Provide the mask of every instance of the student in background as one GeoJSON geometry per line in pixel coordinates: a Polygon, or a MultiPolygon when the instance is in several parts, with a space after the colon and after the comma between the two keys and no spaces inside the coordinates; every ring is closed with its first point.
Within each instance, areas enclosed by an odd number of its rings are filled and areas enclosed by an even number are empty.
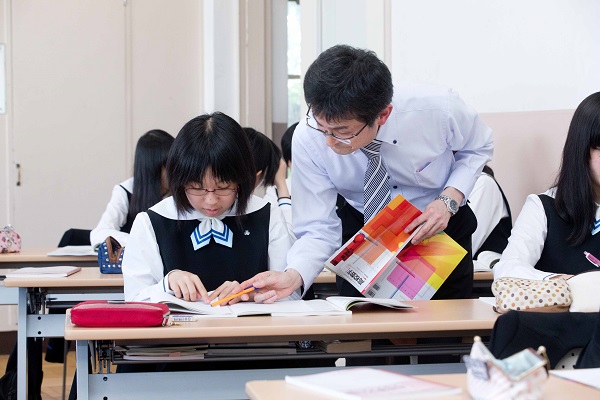
{"type": "MultiPolygon", "coordinates": [[[[516,221],[507,247],[493,270],[495,279],[503,277],[515,277],[542,280],[570,277],[575,274],[597,268],[584,255],[585,250],[600,257],[600,91],[587,97],[576,109],[570,125],[563,151],[561,166],[554,187],[540,195],[529,195],[516,221]]],[[[600,359],[600,329],[596,334],[595,339],[590,341],[599,317],[597,313],[565,312],[561,313],[521,312],[514,311],[498,317],[490,343],[490,349],[496,357],[503,358],[527,347],[546,346],[552,366],[571,349],[583,347],[590,343],[580,357],[587,365],[600,359]]]]}
{"type": "Polygon", "coordinates": [[[560,170],[554,186],[543,194],[537,195],[529,195],[516,221],[507,245],[500,260],[493,269],[495,279],[503,277],[516,277],[541,280],[563,275],[567,277],[590,269],[594,267],[585,257],[584,250],[600,256],[600,182],[600,92],[588,96],[577,108],[572,119],[564,147],[560,170]]]}
{"type": "MultiPolygon", "coordinates": [[[[169,149],[175,139],[165,131],[156,129],[147,132],[138,139],[134,157],[134,176],[114,187],[112,193],[111,198],[98,224],[89,234],[89,241],[94,247],[102,242],[109,236],[113,236],[122,245],[126,245],[131,225],[138,212],[145,210],[162,199],[168,191],[164,170],[169,149]]],[[[45,358],[49,362],[64,362],[64,338],[49,338],[45,358]]],[[[59,245],[80,244],[73,241],[82,230],[71,229],[65,233],[59,245]]],[[[49,313],[64,313],[63,309],[51,309],[49,313]]]]}
{"type": "Polygon", "coordinates": [[[138,215],[134,221],[123,261],[123,271],[125,299],[129,301],[149,301],[153,293],[166,292],[189,301],[200,299],[208,303],[217,297],[224,298],[242,281],[262,271],[284,269],[286,253],[293,243],[283,215],[278,208],[271,208],[268,202],[252,194],[256,185],[257,175],[248,139],[239,124],[225,114],[215,113],[194,118],[181,129],[171,149],[166,167],[171,196],[138,215]]]}
{"type": "Polygon", "coordinates": [[[126,245],[131,227],[137,213],[144,211],[164,198],[168,191],[168,185],[165,172],[165,167],[169,150],[174,140],[172,136],[166,132],[158,129],[147,132],[141,136],[137,142],[134,159],[134,176],[114,187],[111,198],[98,224],[90,233],[90,243],[95,246],[102,242],[109,236],[113,236],[122,245],[126,245]]]}
{"type": "Polygon", "coordinates": [[[291,195],[286,182],[287,170],[287,166],[282,157],[282,152],[270,138],[252,128],[245,127],[244,130],[248,138],[253,155],[257,170],[256,187],[253,194],[263,198],[270,203],[274,207],[279,207],[283,213],[286,220],[291,230],[291,195]]]}
{"type": "Polygon", "coordinates": [[[472,237],[472,243],[473,257],[475,260],[482,251],[489,251],[501,254],[507,246],[512,227],[512,223],[510,207],[501,187],[496,180],[492,168],[487,165],[483,169],[482,173],[477,180],[473,189],[469,197],[469,204],[477,219],[477,227],[472,237]]]}

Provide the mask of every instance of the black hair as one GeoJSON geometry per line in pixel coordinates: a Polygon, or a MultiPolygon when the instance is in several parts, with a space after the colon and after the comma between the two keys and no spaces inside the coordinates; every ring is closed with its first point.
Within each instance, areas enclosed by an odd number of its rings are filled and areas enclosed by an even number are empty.
{"type": "Polygon", "coordinates": [[[192,119],[184,125],[177,136],[169,154],[167,165],[167,172],[170,190],[173,196],[178,213],[190,212],[194,209],[188,200],[185,191],[185,186],[191,183],[202,185],[206,173],[209,169],[215,179],[225,182],[230,182],[238,184],[237,199],[237,216],[244,215],[256,183],[256,170],[248,139],[241,126],[229,116],[219,112],[202,115],[192,119]]]}
{"type": "Polygon", "coordinates": [[[391,74],[388,68],[376,55],[373,51],[355,48],[345,45],[336,45],[322,52],[310,66],[306,72],[303,85],[306,103],[311,107],[313,115],[323,118],[327,121],[335,121],[355,119],[372,125],[378,116],[391,102],[393,94],[393,86],[391,74]]]}
{"type": "Polygon", "coordinates": [[[555,203],[559,215],[573,227],[567,238],[568,243],[572,245],[578,245],[583,243],[590,232],[594,222],[596,209],[592,178],[589,170],[590,152],[591,148],[600,148],[600,91],[585,98],[577,108],[572,118],[563,150],[561,165],[555,184],[556,188],[555,203]]]}
{"type": "Polygon", "coordinates": [[[262,171],[261,174],[262,181],[265,186],[272,186],[275,182],[275,177],[279,167],[282,156],[281,151],[272,140],[262,133],[250,127],[244,127],[243,129],[247,136],[250,144],[253,155],[256,168],[257,171],[262,171]]]}
{"type": "Polygon", "coordinates": [[[134,217],[140,212],[145,211],[152,206],[162,200],[164,194],[162,186],[162,173],[167,161],[169,151],[171,146],[175,139],[168,133],[162,130],[156,129],[147,132],[138,139],[135,152],[133,173],[134,181],[133,191],[129,207],[129,216],[134,217]]]}
{"type": "Polygon", "coordinates": [[[292,159],[292,140],[294,132],[299,122],[297,122],[287,128],[281,139],[281,147],[283,158],[288,165],[292,159]]]}

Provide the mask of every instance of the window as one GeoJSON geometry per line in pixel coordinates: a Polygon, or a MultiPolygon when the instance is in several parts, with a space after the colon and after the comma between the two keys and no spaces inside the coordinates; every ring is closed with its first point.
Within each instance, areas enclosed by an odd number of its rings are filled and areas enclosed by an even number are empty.
{"type": "Polygon", "coordinates": [[[301,105],[304,97],[302,89],[301,74],[301,18],[299,0],[289,0],[287,10],[287,46],[288,98],[288,126],[300,121],[301,117],[301,105]]]}

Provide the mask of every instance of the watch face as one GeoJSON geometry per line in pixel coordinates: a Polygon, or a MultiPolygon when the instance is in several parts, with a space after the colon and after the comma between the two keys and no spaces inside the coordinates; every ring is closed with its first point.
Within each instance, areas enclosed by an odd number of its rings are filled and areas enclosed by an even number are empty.
{"type": "Polygon", "coordinates": [[[448,211],[453,214],[453,215],[457,213],[459,209],[459,205],[458,204],[455,200],[448,196],[444,195],[439,195],[437,198],[445,203],[448,211]]]}
{"type": "Polygon", "coordinates": [[[455,200],[451,199],[449,203],[449,208],[452,213],[454,213],[458,212],[459,208],[458,204],[455,200]]]}

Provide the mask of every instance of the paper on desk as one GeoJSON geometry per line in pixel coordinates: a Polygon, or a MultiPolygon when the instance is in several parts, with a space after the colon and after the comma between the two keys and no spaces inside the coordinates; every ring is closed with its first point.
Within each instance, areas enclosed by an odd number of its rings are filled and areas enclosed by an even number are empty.
{"type": "Polygon", "coordinates": [[[584,384],[588,386],[600,389],[600,382],[597,377],[600,376],[600,368],[589,368],[587,369],[561,370],[554,370],[550,371],[550,373],[561,378],[584,384]]]}
{"type": "Polygon", "coordinates": [[[484,302],[484,303],[488,304],[492,306],[494,306],[496,305],[496,301],[495,297],[479,297],[479,300],[484,302]]]}
{"type": "Polygon", "coordinates": [[[6,274],[6,278],[60,278],[69,276],[81,270],[81,267],[71,266],[51,266],[49,267],[27,267],[18,269],[12,272],[6,274]]]}
{"type": "Polygon", "coordinates": [[[81,246],[67,246],[58,248],[46,254],[49,256],[96,256],[97,252],[93,248],[91,245],[85,245],[81,246]]]}

